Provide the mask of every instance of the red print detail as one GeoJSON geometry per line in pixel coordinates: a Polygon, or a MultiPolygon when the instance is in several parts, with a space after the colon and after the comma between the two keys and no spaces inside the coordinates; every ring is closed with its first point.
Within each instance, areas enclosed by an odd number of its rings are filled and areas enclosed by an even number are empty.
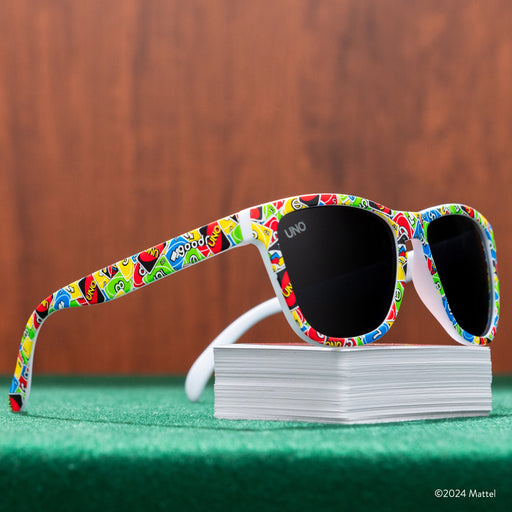
{"type": "Polygon", "coordinates": [[[329,205],[337,204],[337,199],[335,195],[327,195],[325,194],[320,196],[321,198],[322,203],[329,205]]]}
{"type": "Polygon", "coordinates": [[[211,251],[215,254],[217,254],[226,248],[226,243],[225,237],[222,230],[220,226],[217,222],[213,222],[207,226],[207,244],[211,251]]]}
{"type": "Polygon", "coordinates": [[[255,208],[251,208],[250,213],[250,218],[256,220],[261,219],[262,215],[262,209],[259,207],[255,208]]]}
{"type": "Polygon", "coordinates": [[[140,253],[138,257],[138,260],[148,273],[152,271],[158,259],[164,250],[166,244],[164,243],[158,245],[140,253]]]}
{"type": "Polygon", "coordinates": [[[17,401],[15,400],[13,396],[9,396],[10,406],[11,410],[14,412],[18,412],[20,411],[20,407],[17,401]]]}
{"type": "Polygon", "coordinates": [[[325,336],[324,336],[319,333],[313,328],[311,326],[307,333],[309,338],[315,341],[320,342],[324,342],[325,340],[325,336]]]}
{"type": "Polygon", "coordinates": [[[138,287],[142,287],[144,284],[143,279],[143,275],[144,275],[141,271],[141,267],[140,263],[137,263],[134,268],[133,278],[134,286],[138,288],[138,287]]]}
{"type": "Polygon", "coordinates": [[[413,235],[412,228],[409,222],[403,213],[399,213],[394,217],[394,221],[401,229],[401,231],[405,231],[407,233],[409,240],[413,235]]]}

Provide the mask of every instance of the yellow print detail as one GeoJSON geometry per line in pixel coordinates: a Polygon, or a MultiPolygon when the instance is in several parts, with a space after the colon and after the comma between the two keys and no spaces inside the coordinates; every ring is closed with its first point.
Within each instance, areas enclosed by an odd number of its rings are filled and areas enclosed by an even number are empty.
{"type": "Polygon", "coordinates": [[[253,236],[256,240],[263,242],[267,249],[272,241],[273,232],[269,229],[259,224],[255,223],[251,223],[252,230],[253,236]]]}
{"type": "Polygon", "coordinates": [[[72,300],[74,300],[78,299],[82,297],[82,294],[78,285],[77,281],[65,287],[65,289],[70,295],[72,300]]]}
{"type": "Polygon", "coordinates": [[[23,366],[18,357],[16,364],[15,372],[14,374],[17,380],[19,380],[20,377],[22,372],[23,366]]]}
{"type": "Polygon", "coordinates": [[[104,289],[107,284],[108,284],[109,278],[102,270],[100,271],[94,272],[93,275],[94,280],[100,288],[100,289],[104,289]]]}
{"type": "Polygon", "coordinates": [[[130,280],[133,276],[133,268],[134,268],[132,260],[128,258],[117,263],[116,265],[125,279],[130,280]]]}
{"type": "Polygon", "coordinates": [[[28,337],[23,341],[22,347],[22,351],[27,358],[29,358],[31,354],[33,345],[33,341],[28,337]]]}
{"type": "Polygon", "coordinates": [[[283,290],[283,296],[288,299],[293,292],[292,285],[289,283],[283,290]]]}
{"type": "Polygon", "coordinates": [[[341,342],[337,341],[338,342],[334,342],[332,341],[326,340],[324,344],[327,346],[334,347],[338,347],[342,346],[341,342]]]}
{"type": "Polygon", "coordinates": [[[153,247],[153,248],[148,249],[146,252],[151,256],[155,258],[159,255],[159,253],[158,249],[157,249],[153,247]]]}
{"type": "Polygon", "coordinates": [[[406,275],[404,271],[404,266],[407,262],[407,258],[405,257],[399,257],[398,274],[397,279],[400,281],[405,281],[406,279],[406,275]]]}
{"type": "Polygon", "coordinates": [[[233,219],[229,218],[225,218],[218,221],[219,224],[224,232],[229,234],[230,233],[236,228],[238,224],[233,219]]]}

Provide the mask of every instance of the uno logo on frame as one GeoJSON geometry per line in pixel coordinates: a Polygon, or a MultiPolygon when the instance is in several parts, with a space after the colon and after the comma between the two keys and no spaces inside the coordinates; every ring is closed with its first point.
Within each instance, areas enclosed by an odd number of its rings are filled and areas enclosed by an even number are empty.
{"type": "Polygon", "coordinates": [[[296,298],[287,272],[285,271],[282,276],[281,283],[281,287],[283,295],[287,304],[290,308],[294,307],[296,303],[296,298]]]}
{"type": "Polygon", "coordinates": [[[81,279],[78,283],[84,297],[88,304],[98,304],[104,302],[105,299],[98,286],[91,274],[81,279]]]}
{"type": "Polygon", "coordinates": [[[230,247],[230,243],[226,236],[222,230],[218,222],[210,223],[206,228],[202,228],[198,231],[204,236],[207,241],[207,245],[214,254],[217,254],[230,247]]]}

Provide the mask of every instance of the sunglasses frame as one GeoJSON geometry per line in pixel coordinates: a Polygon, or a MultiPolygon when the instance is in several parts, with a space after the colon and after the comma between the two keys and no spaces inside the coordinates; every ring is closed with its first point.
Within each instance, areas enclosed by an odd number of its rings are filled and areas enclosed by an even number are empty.
{"type": "Polygon", "coordinates": [[[412,266],[412,278],[420,297],[449,334],[459,343],[485,345],[494,339],[499,316],[499,284],[497,272],[496,248],[492,227],[478,211],[461,204],[447,204],[416,212],[392,210],[377,203],[359,197],[339,194],[314,194],[293,197],[260,205],[208,224],[145,250],[86,276],[58,290],[42,301],[29,318],[22,337],[15,370],[9,393],[9,403],[12,411],[19,412],[25,407],[30,392],[35,345],[41,325],[54,312],[72,307],[100,304],[120,297],[155,281],[235,247],[252,243],[258,247],[283,312],[294,332],[305,341],[316,345],[347,346],[367,344],[383,337],[394,322],[401,304],[406,280],[408,260],[406,246],[408,239],[412,242],[415,254],[412,266]],[[385,219],[393,232],[397,254],[397,268],[395,292],[387,317],[377,329],[353,338],[340,338],[330,337],[316,331],[305,319],[298,305],[294,305],[294,292],[288,276],[280,248],[277,233],[278,222],[287,214],[300,209],[333,205],[366,209],[385,219]],[[452,314],[433,260],[427,238],[429,222],[446,215],[463,215],[473,219],[480,229],[489,271],[491,318],[486,334],[475,336],[463,330],[452,314]]]}
{"type": "MultiPolygon", "coordinates": [[[[299,337],[312,344],[342,347],[369,344],[387,333],[396,319],[403,297],[408,265],[406,242],[411,241],[415,256],[412,262],[412,279],[420,298],[453,339],[462,344],[486,345],[492,341],[495,335],[499,317],[499,283],[497,271],[496,246],[492,227],[485,217],[474,209],[462,204],[446,204],[415,212],[393,210],[372,201],[360,197],[336,194],[317,194],[294,197],[265,204],[249,210],[249,220],[255,244],[259,249],[275,291],[289,324],[299,337]],[[345,338],[331,337],[319,332],[310,325],[296,302],[277,236],[277,224],[286,214],[297,210],[323,206],[339,206],[359,208],[373,213],[384,219],[392,230],[397,251],[397,271],[394,297],[386,317],[376,329],[358,336],[345,338]],[[479,337],[466,331],[460,326],[452,313],[436,268],[428,241],[428,225],[441,216],[460,215],[470,218],[479,228],[489,272],[490,318],[486,332],[479,337]]],[[[246,210],[239,215],[248,215],[246,210]]]]}

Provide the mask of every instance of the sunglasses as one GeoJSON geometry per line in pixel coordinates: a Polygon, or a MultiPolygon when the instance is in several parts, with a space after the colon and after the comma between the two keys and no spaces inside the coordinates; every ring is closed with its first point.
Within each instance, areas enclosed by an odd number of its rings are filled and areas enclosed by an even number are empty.
{"type": "Polygon", "coordinates": [[[86,276],[60,289],[43,300],[30,317],[24,331],[9,395],[11,409],[16,412],[23,409],[29,397],[35,343],[41,325],[52,313],[65,308],[97,304],[110,301],[176,272],[234,247],[251,243],[258,246],[277,298],[262,305],[233,329],[237,334],[267,315],[281,309],[297,336],[312,344],[341,347],[371,343],[386,334],[395,320],[402,300],[405,282],[411,278],[421,299],[451,337],[459,343],[485,345],[494,339],[499,315],[499,286],[494,236],[490,223],[476,210],[460,204],[447,204],[416,212],[396,211],[360,197],[334,194],[315,194],[284,199],[260,205],[219,220],[150,248],[86,276]],[[410,240],[413,250],[408,252],[405,245],[410,240]]]}

